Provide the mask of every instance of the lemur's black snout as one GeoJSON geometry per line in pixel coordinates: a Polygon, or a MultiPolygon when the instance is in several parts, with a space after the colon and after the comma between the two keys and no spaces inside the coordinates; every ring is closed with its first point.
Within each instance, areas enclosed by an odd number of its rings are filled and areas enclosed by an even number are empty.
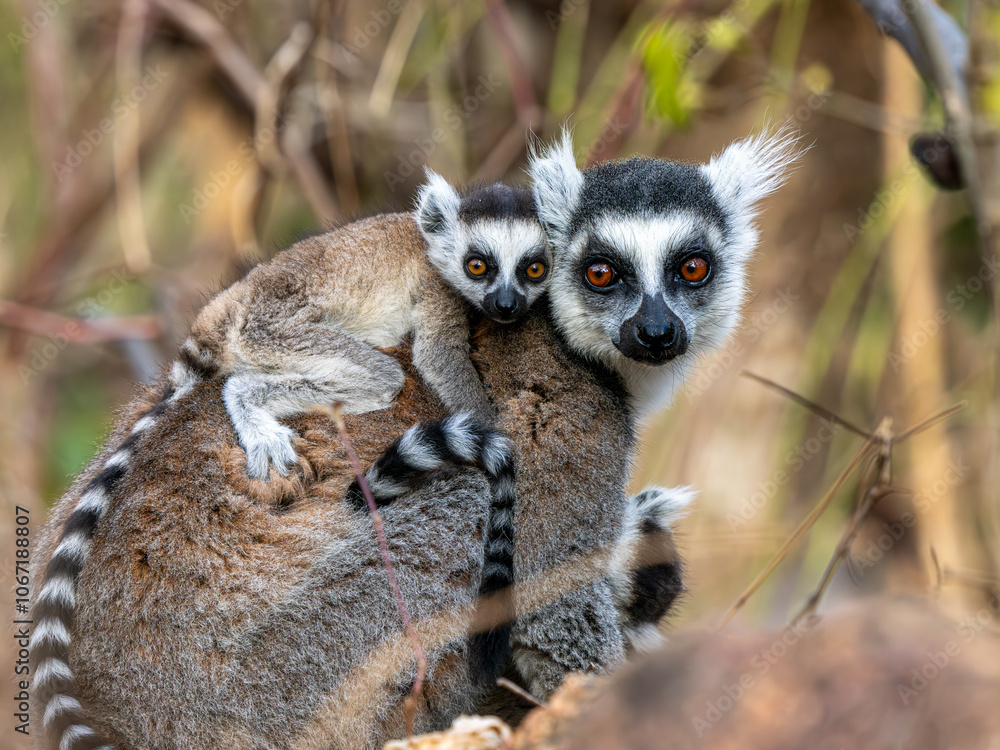
{"type": "Polygon", "coordinates": [[[512,296],[496,300],[497,311],[504,316],[513,316],[517,311],[519,306],[517,300],[512,296]]]}
{"type": "Polygon", "coordinates": [[[492,318],[500,322],[513,322],[520,318],[523,313],[527,308],[527,302],[523,295],[508,287],[503,287],[485,296],[483,307],[492,318]]]}
{"type": "Polygon", "coordinates": [[[677,325],[671,320],[666,321],[658,321],[636,326],[636,336],[641,343],[652,351],[667,349],[675,343],[678,335],[677,325]]]}
{"type": "Polygon", "coordinates": [[[624,355],[634,360],[655,365],[663,364],[684,353],[688,344],[686,330],[682,321],[670,308],[661,296],[644,296],[637,313],[622,324],[617,346],[624,355]]]}

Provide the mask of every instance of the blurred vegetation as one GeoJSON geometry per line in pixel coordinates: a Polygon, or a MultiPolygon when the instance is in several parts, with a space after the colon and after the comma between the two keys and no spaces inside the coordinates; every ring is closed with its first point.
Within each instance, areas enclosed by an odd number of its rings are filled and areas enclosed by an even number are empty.
{"type": "MultiPolygon", "coordinates": [[[[850,549],[858,561],[908,511],[918,521],[876,559],[835,576],[829,598],[894,590],[940,590],[957,601],[983,595],[969,580],[996,581],[997,543],[995,328],[990,278],[970,290],[985,267],[965,193],[937,193],[911,162],[906,143],[913,133],[942,127],[942,104],[902,52],[851,0],[624,1],[432,0],[255,4],[240,1],[2,2],[0,179],[0,362],[2,487],[7,504],[30,507],[37,521],[90,457],[134,381],[149,381],[171,358],[193,310],[242,265],[269,257],[301,233],[377,210],[409,208],[425,164],[457,183],[497,179],[523,182],[528,132],[549,139],[566,121],[574,126],[582,163],[639,153],[699,161],[768,123],[792,121],[811,148],[787,187],[767,203],[743,332],[717,356],[698,365],[687,393],[647,428],[636,483],[691,484],[701,489],[700,502],[683,525],[691,594],[679,618],[718,615],[765,564],[859,449],[862,440],[845,430],[826,431],[819,417],[738,374],[744,368],[783,384],[869,431],[891,416],[897,432],[963,400],[969,408],[895,449],[893,486],[907,489],[877,504],[850,549]]],[[[748,605],[748,616],[781,622],[797,610],[825,568],[857,499],[858,477],[852,477],[806,539],[748,605]]],[[[996,87],[987,85],[979,101],[984,112],[996,112],[996,87]]],[[[991,11],[980,26],[992,45],[1000,16],[991,11]]],[[[963,4],[948,7],[964,20],[963,4]]]]}

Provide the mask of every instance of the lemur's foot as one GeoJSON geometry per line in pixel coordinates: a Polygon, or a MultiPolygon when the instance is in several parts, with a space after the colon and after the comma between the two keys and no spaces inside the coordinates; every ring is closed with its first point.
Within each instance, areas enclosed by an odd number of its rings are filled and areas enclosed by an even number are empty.
{"type": "Polygon", "coordinates": [[[270,476],[270,465],[274,467],[280,475],[287,475],[290,466],[297,462],[297,455],[292,444],[292,439],[295,435],[294,431],[268,415],[264,415],[249,425],[237,427],[240,444],[245,448],[247,459],[247,472],[250,477],[267,481],[270,476]]]}

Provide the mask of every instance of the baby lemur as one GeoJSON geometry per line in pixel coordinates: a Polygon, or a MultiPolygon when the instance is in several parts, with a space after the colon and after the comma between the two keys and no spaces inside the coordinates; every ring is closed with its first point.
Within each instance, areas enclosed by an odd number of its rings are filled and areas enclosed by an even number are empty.
{"type": "Polygon", "coordinates": [[[246,455],[249,476],[266,479],[271,465],[282,475],[295,460],[291,431],[276,420],[318,404],[342,401],[345,413],[361,413],[387,407],[403,385],[403,374],[395,359],[372,348],[395,346],[412,333],[414,366],[451,412],[470,411],[486,421],[493,411],[469,358],[468,303],[500,323],[517,321],[542,292],[548,271],[548,244],[536,218],[530,192],[498,183],[461,195],[433,172],[419,194],[416,216],[428,249],[392,242],[394,233],[414,219],[406,214],[373,217],[347,226],[333,247],[313,239],[303,240],[212,299],[196,318],[171,373],[175,399],[183,396],[200,378],[225,378],[224,401],[246,455]],[[373,232],[385,233],[383,243],[366,241],[373,232]]]}

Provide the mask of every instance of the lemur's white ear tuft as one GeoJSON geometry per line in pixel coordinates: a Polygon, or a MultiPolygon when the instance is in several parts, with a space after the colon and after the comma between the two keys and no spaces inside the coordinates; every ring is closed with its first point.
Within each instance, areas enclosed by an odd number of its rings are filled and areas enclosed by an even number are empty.
{"type": "Polygon", "coordinates": [[[567,241],[572,218],[582,191],[584,180],[583,173],[578,169],[574,152],[571,133],[568,127],[563,129],[558,140],[542,151],[533,146],[530,150],[528,171],[532,178],[535,201],[540,221],[551,239],[555,241],[567,241]]]}
{"type": "Polygon", "coordinates": [[[419,188],[417,199],[416,218],[425,239],[445,234],[449,229],[457,224],[460,198],[454,188],[441,176],[428,168],[426,170],[427,182],[419,188]]]}
{"type": "Polygon", "coordinates": [[[798,133],[788,124],[776,130],[767,129],[758,135],[733,143],[702,168],[713,187],[713,191],[723,210],[731,215],[743,215],[750,219],[756,212],[756,204],[783,184],[787,177],[791,166],[798,160],[803,152],[798,133]]]}

